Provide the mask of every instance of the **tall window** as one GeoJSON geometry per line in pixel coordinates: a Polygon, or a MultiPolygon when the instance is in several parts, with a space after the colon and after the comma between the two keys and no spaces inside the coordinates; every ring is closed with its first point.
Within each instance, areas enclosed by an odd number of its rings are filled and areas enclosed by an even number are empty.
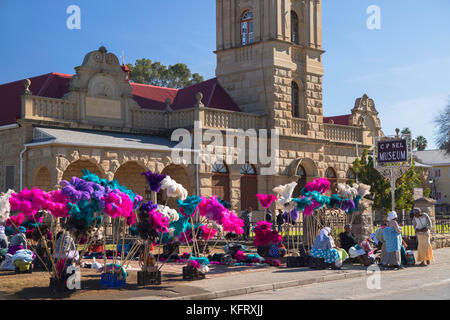
{"type": "Polygon", "coordinates": [[[336,172],[333,168],[329,167],[330,168],[327,168],[325,172],[325,176],[330,182],[330,189],[327,193],[328,197],[329,196],[333,193],[336,193],[337,191],[337,176],[336,172]]]}
{"type": "Polygon", "coordinates": [[[253,13],[250,11],[246,11],[242,17],[241,22],[241,37],[242,45],[245,45],[253,43],[254,39],[254,30],[253,13]]]}
{"type": "Polygon", "coordinates": [[[300,117],[300,113],[299,94],[299,88],[296,82],[292,82],[291,85],[292,105],[292,116],[298,118],[300,117]]]}
{"type": "Polygon", "coordinates": [[[258,193],[257,182],[257,174],[254,166],[246,162],[241,168],[240,172],[242,176],[240,180],[241,196],[241,209],[244,210],[248,209],[250,206],[253,210],[258,208],[258,201],[255,195],[258,193]]]}
{"type": "Polygon", "coordinates": [[[9,189],[15,189],[15,171],[15,167],[13,166],[6,166],[5,183],[5,191],[7,191],[9,189]]]}
{"type": "Polygon", "coordinates": [[[299,22],[297,14],[293,11],[291,11],[291,42],[297,44],[299,44],[299,22]]]}
{"type": "Polygon", "coordinates": [[[305,168],[301,165],[299,165],[297,169],[296,176],[298,176],[298,182],[296,187],[293,192],[293,198],[296,198],[301,196],[301,191],[305,186],[307,182],[307,176],[305,168]]]}

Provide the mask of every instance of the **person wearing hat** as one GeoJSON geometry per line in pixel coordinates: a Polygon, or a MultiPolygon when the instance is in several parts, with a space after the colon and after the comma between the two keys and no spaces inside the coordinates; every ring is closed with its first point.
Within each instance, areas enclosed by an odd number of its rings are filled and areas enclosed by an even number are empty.
{"type": "Polygon", "coordinates": [[[17,233],[11,238],[10,246],[8,252],[9,254],[14,255],[15,252],[22,249],[27,249],[27,243],[25,235],[26,229],[25,227],[21,226],[20,226],[17,233]]]}
{"type": "Polygon", "coordinates": [[[430,232],[432,225],[430,217],[419,208],[413,208],[414,217],[412,221],[415,231],[417,238],[418,243],[417,252],[417,261],[420,261],[422,266],[429,265],[434,259],[434,257],[430,240],[430,232]]]}
{"type": "Polygon", "coordinates": [[[397,269],[403,269],[401,262],[401,256],[402,234],[402,230],[398,224],[397,219],[398,217],[396,212],[393,211],[388,214],[388,227],[383,229],[383,236],[385,240],[386,246],[386,252],[384,258],[382,262],[383,266],[391,266],[397,269]]]}

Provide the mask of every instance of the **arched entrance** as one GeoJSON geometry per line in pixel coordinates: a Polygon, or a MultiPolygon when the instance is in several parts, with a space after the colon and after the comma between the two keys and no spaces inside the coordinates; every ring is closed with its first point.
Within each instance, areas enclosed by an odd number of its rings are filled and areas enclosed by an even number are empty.
{"type": "MultiPolygon", "coordinates": [[[[188,192],[188,195],[192,195],[192,191],[191,184],[187,170],[182,166],[173,164],[166,167],[161,173],[169,176],[178,183],[182,185],[188,192]]],[[[171,208],[177,208],[176,198],[167,198],[165,191],[160,191],[157,196],[158,203],[167,205],[171,208]]]]}
{"type": "Polygon", "coordinates": [[[293,198],[297,198],[301,196],[301,190],[306,186],[307,180],[307,176],[305,168],[301,165],[300,164],[297,168],[296,176],[299,178],[298,181],[298,183],[293,193],[293,198]]]}
{"type": "Polygon", "coordinates": [[[228,202],[230,202],[230,193],[229,172],[228,167],[222,163],[215,163],[212,168],[212,188],[211,186],[212,195],[219,197],[228,202]]]}
{"type": "Polygon", "coordinates": [[[240,185],[241,187],[241,209],[244,210],[248,209],[250,207],[255,210],[258,208],[258,204],[256,196],[257,192],[257,175],[255,167],[249,163],[243,165],[240,171],[241,175],[240,185]]]}
{"type": "Polygon", "coordinates": [[[103,178],[103,176],[100,170],[96,164],[88,160],[77,160],[69,165],[64,172],[63,177],[62,175],[62,180],[66,180],[70,182],[73,176],[81,178],[83,174],[81,170],[86,169],[102,178],[103,178]]]}
{"type": "Polygon", "coordinates": [[[146,177],[141,174],[147,170],[144,167],[133,161],[130,161],[120,166],[115,172],[114,179],[118,181],[118,183],[126,187],[136,193],[140,195],[146,199],[146,194],[147,182],[145,178],[146,177]]]}
{"type": "Polygon", "coordinates": [[[52,190],[53,188],[52,187],[50,171],[45,167],[40,167],[37,171],[35,175],[35,178],[33,186],[47,192],[52,190]]]}
{"type": "Polygon", "coordinates": [[[356,174],[352,168],[349,168],[346,173],[346,183],[350,185],[351,184],[355,183],[356,181],[356,174]]]}

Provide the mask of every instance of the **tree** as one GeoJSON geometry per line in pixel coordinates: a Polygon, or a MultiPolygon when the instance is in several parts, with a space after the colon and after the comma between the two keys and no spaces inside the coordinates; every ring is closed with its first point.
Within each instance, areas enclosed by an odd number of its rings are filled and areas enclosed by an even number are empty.
{"type": "MultiPolygon", "coordinates": [[[[381,175],[374,167],[374,161],[373,157],[368,155],[368,151],[364,150],[361,157],[356,159],[353,164],[353,169],[357,175],[360,182],[371,186],[371,193],[370,197],[374,202],[373,207],[383,209],[387,212],[391,210],[391,194],[390,181],[381,175]]],[[[404,209],[408,211],[412,209],[414,197],[414,189],[421,186],[420,174],[421,174],[424,168],[416,168],[413,160],[413,165],[396,181],[395,202],[396,211],[404,209]]]]}
{"type": "Polygon", "coordinates": [[[418,151],[422,151],[426,149],[428,143],[426,138],[422,136],[418,136],[415,140],[415,144],[418,151]]]}
{"type": "Polygon", "coordinates": [[[437,125],[437,129],[435,134],[436,140],[437,145],[439,146],[441,150],[445,150],[450,155],[450,96],[446,107],[440,114],[435,117],[434,122],[437,125]]]}
{"type": "Polygon", "coordinates": [[[126,65],[130,68],[130,80],[137,83],[153,85],[157,86],[174,88],[178,89],[198,83],[204,80],[200,74],[196,73],[192,74],[190,69],[185,64],[179,63],[174,65],[166,66],[158,62],[153,62],[149,59],[144,58],[136,60],[135,65],[130,64],[126,65]]]}

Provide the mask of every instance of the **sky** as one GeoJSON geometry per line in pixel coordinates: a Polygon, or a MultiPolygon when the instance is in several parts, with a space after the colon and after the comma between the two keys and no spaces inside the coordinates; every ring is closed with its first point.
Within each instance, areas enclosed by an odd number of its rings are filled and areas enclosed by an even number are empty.
{"type": "MultiPolygon", "coordinates": [[[[386,135],[394,134],[395,129],[409,127],[414,137],[424,135],[429,143],[428,149],[436,148],[434,141],[435,126],[433,120],[450,100],[450,0],[323,0],[323,47],[326,52],[323,56],[325,72],[323,83],[324,115],[330,116],[350,113],[356,99],[366,93],[375,101],[383,130],[386,135]],[[371,15],[366,12],[371,4],[380,7],[380,30],[370,30],[366,24],[371,15]]],[[[149,58],[167,65],[181,62],[208,79],[215,76],[216,58],[214,53],[216,40],[215,0],[94,0],[27,0],[0,0],[0,84],[51,72],[74,74],[74,67],[81,65],[85,54],[102,46],[119,57],[123,55],[126,63],[133,63],[136,59],[149,58]],[[71,14],[65,12],[70,5],[78,5],[81,11],[80,29],[67,29],[66,22],[71,14]]]]}

